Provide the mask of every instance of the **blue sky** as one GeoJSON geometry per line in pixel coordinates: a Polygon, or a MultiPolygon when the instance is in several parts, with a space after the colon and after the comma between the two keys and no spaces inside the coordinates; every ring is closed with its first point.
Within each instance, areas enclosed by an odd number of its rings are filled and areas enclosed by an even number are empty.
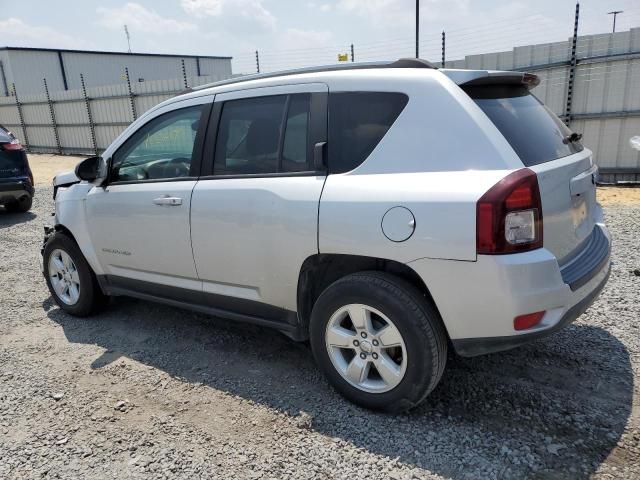
{"type": "MultiPolygon", "coordinates": [[[[414,51],[414,0],[137,0],[133,1],[119,0],[68,0],[62,2],[26,0],[14,1],[0,0],[4,14],[0,21],[0,41],[1,45],[127,51],[123,25],[127,24],[131,33],[133,51],[144,52],[234,56],[234,71],[244,72],[254,69],[254,50],[259,49],[263,69],[285,68],[310,63],[334,63],[338,53],[347,51],[349,44],[354,43],[357,61],[411,56],[414,51]]],[[[446,29],[448,58],[459,58],[467,54],[509,49],[513,46],[566,39],[571,34],[575,2],[571,0],[510,1],[506,0],[421,0],[421,57],[440,60],[440,32],[446,29]]],[[[612,10],[625,10],[618,18],[617,31],[640,26],[640,3],[636,0],[583,0],[581,4],[581,33],[603,33],[611,30],[611,17],[605,14],[612,10]]]]}

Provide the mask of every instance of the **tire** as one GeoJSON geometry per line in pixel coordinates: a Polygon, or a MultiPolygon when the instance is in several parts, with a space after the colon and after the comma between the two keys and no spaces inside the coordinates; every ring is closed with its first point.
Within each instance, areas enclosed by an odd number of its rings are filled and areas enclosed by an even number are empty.
{"type": "Polygon", "coordinates": [[[346,276],[330,285],[320,296],[313,307],[310,324],[310,341],[313,354],[319,367],[336,390],[352,402],[366,408],[394,413],[408,410],[418,405],[437,385],[443,373],[447,357],[447,336],[441,319],[436,309],[413,285],[397,277],[382,272],[368,271],[346,276]],[[356,327],[350,316],[373,319],[368,323],[370,331],[365,339],[362,335],[363,330],[356,327]],[[397,330],[382,330],[390,326],[397,330]],[[357,339],[358,347],[352,345],[357,339]],[[388,348],[385,344],[398,346],[388,348]],[[370,366],[362,368],[363,363],[370,366]],[[344,344],[349,347],[336,346],[344,344]]]}
{"type": "Polygon", "coordinates": [[[10,212],[19,213],[25,213],[31,209],[32,205],[32,196],[26,195],[6,205],[6,209],[10,212]]]}
{"type": "Polygon", "coordinates": [[[48,239],[44,248],[43,257],[44,273],[47,285],[54,300],[61,309],[74,316],[82,317],[90,315],[104,305],[106,298],[100,289],[94,274],[74,240],[62,232],[57,232],[48,239]],[[71,286],[60,294],[61,287],[56,288],[55,283],[64,279],[68,284],[78,284],[77,295],[75,295],[75,288],[71,286]],[[66,271],[62,273],[57,269],[61,259],[66,271]],[[52,256],[56,257],[57,263],[52,260],[52,256]]]}

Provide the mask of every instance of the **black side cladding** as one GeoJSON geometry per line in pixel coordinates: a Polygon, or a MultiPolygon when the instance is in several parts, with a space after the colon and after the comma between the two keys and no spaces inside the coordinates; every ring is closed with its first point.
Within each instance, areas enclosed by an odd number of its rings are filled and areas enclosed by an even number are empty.
{"type": "Polygon", "coordinates": [[[561,273],[563,281],[570,286],[571,290],[575,291],[587,283],[598,273],[609,258],[611,248],[609,240],[600,227],[596,225],[593,230],[592,234],[588,237],[582,250],[574,260],[561,269],[561,273]]]}

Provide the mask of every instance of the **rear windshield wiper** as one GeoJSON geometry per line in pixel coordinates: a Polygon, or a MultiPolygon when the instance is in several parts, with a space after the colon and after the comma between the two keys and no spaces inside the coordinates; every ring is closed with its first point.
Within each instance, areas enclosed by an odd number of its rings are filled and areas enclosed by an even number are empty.
{"type": "Polygon", "coordinates": [[[574,132],[569,135],[565,137],[564,136],[563,143],[567,144],[570,143],[574,143],[580,141],[583,135],[579,133],[574,132]]]}

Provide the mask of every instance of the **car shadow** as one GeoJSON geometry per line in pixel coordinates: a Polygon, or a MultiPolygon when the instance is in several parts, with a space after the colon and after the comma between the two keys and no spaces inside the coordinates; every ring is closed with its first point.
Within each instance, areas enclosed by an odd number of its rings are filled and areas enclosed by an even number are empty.
{"type": "Polygon", "coordinates": [[[103,313],[88,319],[73,318],[62,311],[49,299],[42,304],[50,319],[62,326],[68,342],[99,345],[107,350],[90,364],[96,370],[123,356],[162,370],[184,382],[199,382],[211,388],[231,393],[295,416],[302,411],[311,416],[313,430],[328,436],[340,438],[366,450],[452,478],[482,478],[487,471],[498,471],[498,477],[588,478],[615,449],[631,413],[633,390],[633,375],[628,351],[622,343],[601,327],[573,325],[550,337],[512,351],[473,358],[461,358],[452,354],[440,385],[418,408],[406,414],[392,415],[371,412],[348,403],[330,388],[315,366],[308,345],[292,342],[277,332],[250,325],[240,325],[160,305],[118,297],[103,313]]]}
{"type": "Polygon", "coordinates": [[[17,224],[26,223],[31,221],[37,218],[37,215],[31,211],[26,212],[22,213],[16,213],[7,211],[4,207],[0,206],[0,229],[10,227],[17,224]]]}

